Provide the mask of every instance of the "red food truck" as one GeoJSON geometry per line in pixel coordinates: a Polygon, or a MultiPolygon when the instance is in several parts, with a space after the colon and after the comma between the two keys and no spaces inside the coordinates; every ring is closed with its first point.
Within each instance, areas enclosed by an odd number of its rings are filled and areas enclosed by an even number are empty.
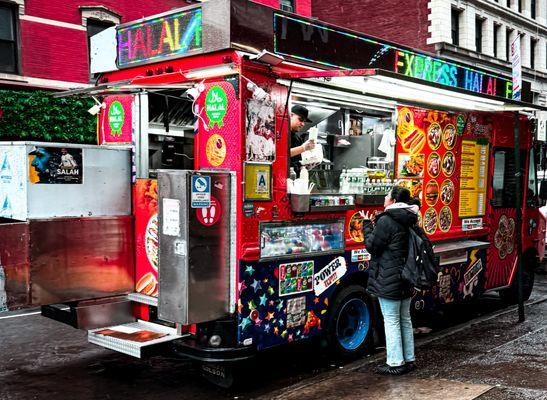
{"type": "Polygon", "coordinates": [[[511,79],[341,28],[242,0],[213,0],[108,29],[92,39],[94,72],[101,72],[97,85],[68,94],[100,96],[99,133],[101,143],[117,142],[125,133],[133,146],[132,179],[135,266],[131,291],[124,286],[107,298],[95,299],[75,295],[42,308],[44,315],[89,330],[89,342],[141,358],[159,348],[202,361],[205,372],[225,378],[227,363],[250,358],[256,351],[324,334],[335,351],[350,356],[372,348],[372,331],[379,326],[375,303],[365,292],[370,256],[363,244],[363,214],[383,208],[383,198],[394,184],[406,186],[421,202],[420,223],[433,242],[441,269],[433,290],[415,292],[412,310],[422,313],[448,303],[468,300],[497,289],[508,302],[516,297],[517,238],[521,237],[524,297],[531,295],[534,269],[544,250],[545,223],[538,210],[540,203],[535,167],[537,158],[529,83],[524,82],[519,101],[513,99],[511,79]],[[298,104],[309,111],[300,139],[315,138],[316,147],[302,155],[295,169],[291,168],[291,109],[298,104]],[[516,205],[518,171],[523,171],[521,207],[516,205]],[[515,161],[515,144],[522,148],[519,168],[515,161]],[[521,230],[517,216],[522,207],[521,230]]]}

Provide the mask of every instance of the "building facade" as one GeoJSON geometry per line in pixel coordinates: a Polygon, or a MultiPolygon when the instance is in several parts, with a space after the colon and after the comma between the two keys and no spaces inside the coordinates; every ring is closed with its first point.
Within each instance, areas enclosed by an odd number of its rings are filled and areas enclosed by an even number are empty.
{"type": "MultiPolygon", "coordinates": [[[[126,0],[105,0],[88,2],[80,0],[0,0],[0,87],[37,88],[64,90],[92,83],[93,79],[89,72],[89,37],[112,25],[123,23],[188,5],[195,2],[191,0],[136,1],[126,0]]],[[[309,16],[311,8],[311,0],[259,0],[260,3],[309,16]]]]}
{"type": "Polygon", "coordinates": [[[312,15],[322,20],[405,45],[440,55],[456,61],[478,66],[498,74],[511,75],[511,64],[510,45],[518,35],[520,40],[523,80],[531,82],[535,103],[547,106],[547,0],[412,0],[405,2],[390,0],[380,2],[373,0],[347,0],[337,7],[324,0],[312,0],[312,15]]]}

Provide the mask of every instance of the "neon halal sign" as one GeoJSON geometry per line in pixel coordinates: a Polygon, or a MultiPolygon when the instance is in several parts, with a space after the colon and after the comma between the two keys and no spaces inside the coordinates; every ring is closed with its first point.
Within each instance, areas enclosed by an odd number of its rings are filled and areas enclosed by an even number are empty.
{"type": "Polygon", "coordinates": [[[470,91],[487,95],[508,98],[512,98],[512,82],[508,80],[476,70],[425,55],[398,49],[397,48],[395,62],[395,72],[399,73],[406,76],[452,87],[456,87],[470,91]]]}
{"type": "Polygon", "coordinates": [[[202,44],[202,12],[200,7],[192,10],[172,14],[120,28],[117,32],[118,57],[117,61],[118,67],[128,66],[149,61],[155,61],[172,56],[181,55],[201,50],[202,44]]]}

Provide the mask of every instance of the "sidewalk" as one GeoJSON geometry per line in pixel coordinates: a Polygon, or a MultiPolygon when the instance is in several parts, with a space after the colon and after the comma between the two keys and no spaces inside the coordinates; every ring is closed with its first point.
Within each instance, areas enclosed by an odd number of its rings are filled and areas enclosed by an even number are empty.
{"type": "Polygon", "coordinates": [[[541,285],[526,305],[526,322],[518,324],[516,307],[511,307],[441,332],[416,338],[418,370],[400,377],[383,377],[372,373],[373,367],[383,361],[385,356],[383,352],[372,357],[354,362],[337,371],[331,371],[279,391],[269,398],[288,400],[326,399],[370,399],[381,400],[428,399],[456,400],[472,399],[487,400],[516,399],[547,399],[547,327],[545,319],[547,312],[547,296],[543,287],[547,277],[540,276],[541,285]]]}

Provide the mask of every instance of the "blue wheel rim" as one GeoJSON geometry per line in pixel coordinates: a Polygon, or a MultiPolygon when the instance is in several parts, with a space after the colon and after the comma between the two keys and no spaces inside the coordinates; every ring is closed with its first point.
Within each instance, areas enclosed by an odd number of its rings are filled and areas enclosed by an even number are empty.
{"type": "Polygon", "coordinates": [[[370,314],[367,305],[362,299],[354,298],[345,303],[341,309],[337,320],[336,331],[336,336],[339,343],[344,350],[354,350],[360,346],[364,341],[370,328],[370,314]]]}

